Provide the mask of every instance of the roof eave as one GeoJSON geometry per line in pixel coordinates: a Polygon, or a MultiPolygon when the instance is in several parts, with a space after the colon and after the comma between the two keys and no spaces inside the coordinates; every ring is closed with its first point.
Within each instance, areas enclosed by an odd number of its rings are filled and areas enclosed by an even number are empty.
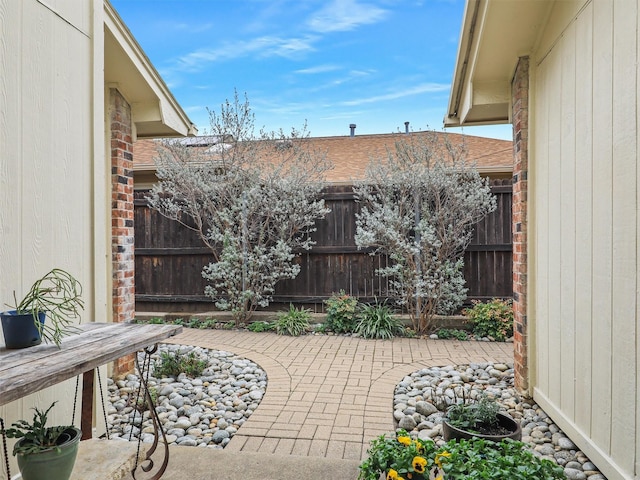
{"type": "Polygon", "coordinates": [[[197,128],[190,120],[120,17],[108,0],[104,0],[105,56],[105,83],[118,89],[131,105],[133,121],[137,137],[144,138],[184,136],[197,135],[197,128]]]}
{"type": "Polygon", "coordinates": [[[447,113],[444,119],[444,127],[452,127],[509,123],[511,108],[511,80],[519,57],[531,54],[541,32],[541,26],[553,3],[534,0],[522,0],[515,2],[508,0],[467,0],[464,14],[447,113]]]}

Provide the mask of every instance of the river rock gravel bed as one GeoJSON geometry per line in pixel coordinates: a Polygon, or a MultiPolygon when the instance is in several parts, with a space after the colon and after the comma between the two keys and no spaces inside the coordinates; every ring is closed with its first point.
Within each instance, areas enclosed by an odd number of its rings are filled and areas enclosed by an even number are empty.
{"type": "MultiPolygon", "coordinates": [[[[162,344],[151,358],[151,365],[160,360],[162,352],[190,355],[192,351],[198,358],[207,361],[207,366],[199,378],[189,378],[182,374],[177,378],[154,378],[152,367],[148,382],[150,389],[156,393],[156,410],[166,433],[168,443],[189,446],[223,448],[258,406],[266,390],[267,375],[257,364],[232,353],[190,346],[162,344]]],[[[123,380],[108,379],[107,418],[110,428],[110,437],[137,441],[139,437],[146,443],[153,443],[153,424],[148,410],[143,413],[133,407],[140,403],[138,395],[140,380],[137,375],[129,375],[123,380]]],[[[139,363],[143,364],[143,354],[139,352],[139,363]]]]}
{"type": "Polygon", "coordinates": [[[508,414],[521,423],[522,431],[522,441],[530,445],[535,454],[553,461],[564,468],[565,474],[569,480],[607,480],[604,476],[546,414],[540,407],[531,400],[521,398],[514,387],[513,365],[490,363],[472,363],[464,365],[427,368],[414,372],[406,377],[396,386],[393,403],[394,409],[393,415],[399,427],[422,439],[432,439],[438,444],[443,444],[442,431],[442,418],[448,405],[465,400],[472,401],[485,394],[496,398],[508,414]]]}

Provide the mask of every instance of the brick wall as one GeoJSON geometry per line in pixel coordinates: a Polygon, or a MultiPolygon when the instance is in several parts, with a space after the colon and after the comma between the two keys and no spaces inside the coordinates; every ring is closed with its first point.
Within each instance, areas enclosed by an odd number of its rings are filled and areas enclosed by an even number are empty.
{"type": "MultiPolygon", "coordinates": [[[[115,89],[110,89],[111,158],[112,204],[111,208],[112,228],[113,322],[123,322],[132,320],[135,314],[134,237],[134,196],[133,173],[133,147],[131,107],[120,93],[115,89]]],[[[119,376],[133,371],[134,355],[119,358],[114,365],[114,374],[119,376]]]]}
{"type": "Polygon", "coordinates": [[[516,388],[522,392],[527,393],[529,386],[528,338],[527,315],[527,212],[528,164],[529,62],[529,57],[520,57],[512,83],[512,116],[514,147],[513,189],[513,203],[512,207],[513,225],[513,286],[514,308],[514,357],[515,379],[516,388]]]}

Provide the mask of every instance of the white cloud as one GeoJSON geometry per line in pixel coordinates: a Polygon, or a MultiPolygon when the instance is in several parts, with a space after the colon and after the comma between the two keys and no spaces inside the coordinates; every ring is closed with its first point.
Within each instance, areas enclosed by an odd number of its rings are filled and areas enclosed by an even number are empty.
{"type": "Polygon", "coordinates": [[[386,94],[352,100],[342,102],[343,105],[354,106],[383,101],[388,101],[424,93],[431,93],[447,91],[451,88],[449,84],[430,83],[425,83],[414,87],[400,90],[386,94]]]}
{"type": "Polygon", "coordinates": [[[320,65],[304,69],[297,70],[293,73],[302,74],[314,74],[330,72],[335,71],[341,68],[335,65],[326,64],[324,65],[320,65]]]}
{"type": "Polygon", "coordinates": [[[227,42],[222,47],[207,49],[200,49],[183,56],[178,59],[179,68],[195,71],[203,69],[206,64],[243,57],[253,54],[262,57],[278,56],[288,58],[295,58],[304,53],[314,50],[313,44],[316,38],[312,36],[297,38],[283,38],[271,36],[265,36],[245,41],[227,42]]]}
{"type": "Polygon", "coordinates": [[[368,76],[376,72],[377,71],[373,69],[369,69],[367,70],[352,70],[349,72],[351,78],[361,77],[368,76]]]}
{"type": "Polygon", "coordinates": [[[189,32],[190,34],[197,33],[202,33],[210,30],[214,27],[213,23],[194,24],[184,23],[167,23],[163,28],[167,29],[172,28],[176,30],[189,32]]]}
{"type": "Polygon", "coordinates": [[[341,31],[350,31],[362,25],[375,23],[380,21],[387,15],[387,11],[376,6],[369,4],[360,3],[356,0],[333,0],[308,20],[308,26],[314,31],[322,33],[341,31]]]}

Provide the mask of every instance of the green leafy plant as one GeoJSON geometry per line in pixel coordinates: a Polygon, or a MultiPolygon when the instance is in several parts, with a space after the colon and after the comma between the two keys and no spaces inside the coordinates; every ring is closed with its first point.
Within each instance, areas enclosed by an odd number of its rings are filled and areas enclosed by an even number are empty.
{"type": "Polygon", "coordinates": [[[466,309],[463,312],[471,321],[473,325],[473,334],[480,337],[491,337],[498,341],[503,341],[507,338],[513,336],[513,309],[511,300],[492,299],[490,302],[484,303],[476,301],[472,308],[466,309]]]}
{"type": "Polygon", "coordinates": [[[381,474],[388,480],[425,480],[432,477],[438,480],[504,479],[515,480],[530,480],[534,479],[565,480],[563,469],[551,461],[534,456],[524,443],[508,439],[498,443],[476,438],[469,440],[451,440],[438,448],[433,441],[423,441],[419,439],[412,439],[405,430],[399,430],[394,436],[381,436],[371,441],[368,456],[360,465],[359,480],[379,480],[381,474]]]}
{"type": "Polygon", "coordinates": [[[201,322],[202,324],[201,320],[196,317],[192,317],[185,321],[186,322],[182,325],[188,328],[196,328],[196,329],[200,328],[201,322]]]}
{"type": "Polygon", "coordinates": [[[436,333],[439,339],[452,339],[452,338],[463,341],[464,340],[468,340],[468,334],[464,330],[456,329],[452,329],[440,328],[436,333]]]}
{"type": "Polygon", "coordinates": [[[392,308],[385,304],[365,304],[360,307],[359,318],[355,331],[364,338],[372,338],[387,339],[392,338],[396,335],[402,335],[405,329],[400,319],[393,316],[393,312],[392,308]]]}
{"type": "Polygon", "coordinates": [[[176,378],[182,373],[192,378],[199,377],[207,366],[206,360],[200,359],[193,350],[187,354],[176,352],[161,352],[159,361],[154,364],[154,374],[155,378],[168,377],[176,378]]]}
{"type": "Polygon", "coordinates": [[[378,480],[381,474],[385,474],[387,479],[408,479],[410,474],[413,480],[425,479],[429,478],[429,471],[435,466],[435,459],[436,447],[434,441],[423,441],[419,439],[412,439],[405,430],[400,429],[394,436],[387,436],[383,435],[371,441],[367,459],[360,464],[359,480],[378,480]]]}
{"type": "Polygon", "coordinates": [[[216,323],[217,323],[215,319],[213,318],[207,318],[205,319],[200,321],[197,328],[202,329],[211,329],[215,328],[216,323]]]}
{"type": "Polygon", "coordinates": [[[313,332],[321,334],[325,334],[329,329],[325,323],[319,323],[312,326],[313,332]]]}
{"type": "Polygon", "coordinates": [[[275,326],[273,323],[265,321],[255,321],[248,324],[247,329],[253,332],[259,332],[257,333],[264,332],[274,330],[275,326]]]}
{"type": "Polygon", "coordinates": [[[71,426],[58,426],[48,427],[46,426],[48,414],[57,402],[53,402],[46,411],[42,411],[36,407],[32,422],[33,423],[29,423],[25,420],[21,420],[12,424],[12,428],[6,429],[4,433],[9,438],[25,439],[20,442],[16,443],[13,450],[13,455],[26,455],[40,452],[54,448],[59,450],[59,446],[63,441],[63,435],[67,430],[75,428],[71,426]]]}
{"type": "Polygon", "coordinates": [[[417,338],[417,334],[415,330],[409,327],[405,327],[402,335],[406,338],[417,338]]]}
{"type": "Polygon", "coordinates": [[[11,307],[15,309],[18,314],[31,314],[43,340],[54,343],[59,347],[63,337],[74,332],[73,321],[80,318],[80,313],[84,306],[84,302],[82,298],[82,287],[79,281],[69,273],[61,269],[55,268],[34,282],[27,294],[18,302],[15,291],[13,293],[15,303],[11,307]],[[49,321],[42,324],[37,317],[40,312],[45,312],[49,321]]]}
{"type": "Polygon", "coordinates": [[[326,325],[328,329],[336,333],[349,333],[354,332],[357,324],[358,314],[357,310],[358,306],[358,301],[356,298],[346,294],[344,290],[340,290],[339,294],[333,294],[329,299],[325,300],[327,318],[326,325]]]}
{"type": "MultiPolygon", "coordinates": [[[[133,403],[133,407],[138,411],[143,412],[149,410],[151,407],[148,402],[147,396],[142,393],[134,399],[133,403]]],[[[154,387],[149,387],[149,394],[152,400],[153,405],[157,405],[158,395],[158,390],[154,387]]]]}
{"type": "Polygon", "coordinates": [[[298,310],[291,304],[288,312],[283,312],[279,313],[275,324],[275,329],[277,334],[282,335],[284,334],[294,336],[298,336],[305,332],[309,326],[310,311],[303,308],[298,310]]]}
{"type": "Polygon", "coordinates": [[[448,409],[445,417],[449,424],[455,427],[471,432],[479,433],[488,429],[498,424],[498,413],[501,407],[495,398],[483,394],[478,401],[470,402],[465,398],[462,402],[451,405],[448,409]]]}
{"type": "Polygon", "coordinates": [[[469,440],[461,439],[457,441],[451,440],[438,451],[438,463],[443,475],[443,480],[494,479],[525,480],[537,479],[552,480],[565,480],[564,469],[549,460],[536,457],[522,442],[506,439],[498,443],[482,439],[475,438],[469,440]]]}
{"type": "Polygon", "coordinates": [[[146,322],[146,323],[151,324],[165,324],[165,320],[161,317],[153,317],[146,322]]]}

